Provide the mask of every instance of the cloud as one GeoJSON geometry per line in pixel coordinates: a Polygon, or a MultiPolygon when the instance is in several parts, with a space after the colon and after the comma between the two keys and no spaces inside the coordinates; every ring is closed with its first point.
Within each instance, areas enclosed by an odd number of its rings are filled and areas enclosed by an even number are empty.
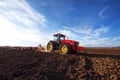
{"type": "Polygon", "coordinates": [[[46,20],[45,16],[39,13],[32,8],[31,7],[25,0],[1,0],[0,3],[0,45],[4,45],[19,46],[34,46],[39,44],[40,43],[45,44],[46,42],[44,41],[49,40],[43,36],[41,30],[42,32],[42,30],[46,25],[47,20],[46,20]]]}
{"type": "Polygon", "coordinates": [[[80,28],[78,27],[74,28],[76,27],[71,28],[67,27],[63,27],[67,30],[69,30],[73,32],[81,34],[87,36],[96,38],[95,37],[97,38],[98,37],[103,33],[105,33],[109,31],[108,27],[101,26],[100,28],[96,29],[94,29],[90,27],[86,27],[80,28]]]}
{"type": "Polygon", "coordinates": [[[108,5],[106,6],[99,12],[98,16],[100,16],[102,20],[104,17],[103,12],[104,14],[106,10],[107,12],[107,9],[110,7],[108,5]]]}
{"type": "Polygon", "coordinates": [[[90,34],[92,30],[90,29],[92,28],[88,28],[84,27],[83,28],[75,27],[70,28],[68,27],[64,27],[64,29],[73,31],[77,33],[84,34],[90,34]]]}
{"type": "Polygon", "coordinates": [[[24,26],[33,26],[34,28],[34,25],[39,23],[40,25],[41,23],[41,26],[45,25],[46,20],[44,16],[41,14],[37,12],[33,9],[32,9],[28,3],[24,0],[4,0],[0,1],[0,15],[1,15],[10,20],[11,21],[13,21],[20,24],[24,24],[24,26]]]}
{"type": "Polygon", "coordinates": [[[59,30],[58,32],[66,35],[66,36],[71,38],[72,39],[77,37],[76,34],[72,33],[72,31],[63,29],[64,30],[59,30]]]}
{"type": "Polygon", "coordinates": [[[101,26],[100,28],[93,31],[92,35],[94,35],[94,37],[98,37],[104,33],[108,32],[109,31],[108,27],[101,26]]]}
{"type": "Polygon", "coordinates": [[[0,45],[4,45],[19,46],[35,46],[41,43],[44,44],[45,44],[45,42],[46,38],[42,35],[43,34],[39,32],[39,30],[32,28],[25,29],[19,26],[14,24],[15,23],[12,23],[8,20],[4,18],[3,19],[1,15],[0,18],[1,16],[0,21],[0,25],[2,26],[0,30],[0,45]]]}
{"type": "Polygon", "coordinates": [[[106,37],[102,38],[104,37],[95,39],[89,39],[81,42],[84,43],[84,46],[95,47],[115,47],[120,45],[120,44],[119,40],[120,42],[120,37],[112,37],[114,38],[106,37]]]}
{"type": "Polygon", "coordinates": [[[120,42],[120,37],[116,36],[117,37],[110,37],[108,36],[104,37],[103,35],[107,34],[109,31],[109,27],[102,26],[99,28],[95,29],[90,27],[86,29],[87,28],[74,28],[64,27],[64,28],[67,32],[67,29],[70,33],[71,34],[75,34],[76,38],[73,39],[80,40],[80,45],[82,45],[88,47],[110,47],[119,46],[120,44],[119,40],[120,42]]]}

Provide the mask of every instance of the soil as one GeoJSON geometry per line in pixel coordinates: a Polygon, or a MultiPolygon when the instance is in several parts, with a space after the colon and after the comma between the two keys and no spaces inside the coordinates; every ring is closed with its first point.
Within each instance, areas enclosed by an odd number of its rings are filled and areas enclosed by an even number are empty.
{"type": "Polygon", "coordinates": [[[105,52],[103,55],[102,53],[100,54],[91,53],[87,54],[87,52],[83,54],[79,53],[67,54],[65,55],[52,52],[51,53],[38,51],[34,50],[37,48],[28,47],[24,48],[16,47],[0,47],[0,80],[120,80],[120,54],[115,55],[112,53],[106,55],[105,52]]]}

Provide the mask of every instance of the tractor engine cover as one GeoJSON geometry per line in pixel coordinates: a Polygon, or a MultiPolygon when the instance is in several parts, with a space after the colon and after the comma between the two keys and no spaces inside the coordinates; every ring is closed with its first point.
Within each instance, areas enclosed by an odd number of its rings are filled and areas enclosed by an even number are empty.
{"type": "Polygon", "coordinates": [[[80,46],[79,47],[79,42],[74,40],[63,40],[62,39],[61,44],[70,44],[70,46],[71,46],[73,50],[77,51],[80,50],[84,50],[84,47],[80,46]]]}

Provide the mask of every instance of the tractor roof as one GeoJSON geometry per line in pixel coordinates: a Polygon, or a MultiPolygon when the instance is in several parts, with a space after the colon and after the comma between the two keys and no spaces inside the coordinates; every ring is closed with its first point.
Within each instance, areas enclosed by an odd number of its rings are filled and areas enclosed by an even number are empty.
{"type": "Polygon", "coordinates": [[[56,34],[52,35],[54,36],[58,36],[56,35],[64,36],[66,35],[59,33],[56,34]]]}

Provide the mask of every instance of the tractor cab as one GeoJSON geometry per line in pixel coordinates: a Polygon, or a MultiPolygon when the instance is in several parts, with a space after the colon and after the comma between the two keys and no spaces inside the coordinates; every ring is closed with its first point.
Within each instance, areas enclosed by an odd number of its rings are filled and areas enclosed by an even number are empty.
{"type": "Polygon", "coordinates": [[[55,40],[58,44],[59,43],[63,40],[65,39],[65,35],[59,33],[57,34],[52,35],[54,36],[54,42],[55,40]]]}

